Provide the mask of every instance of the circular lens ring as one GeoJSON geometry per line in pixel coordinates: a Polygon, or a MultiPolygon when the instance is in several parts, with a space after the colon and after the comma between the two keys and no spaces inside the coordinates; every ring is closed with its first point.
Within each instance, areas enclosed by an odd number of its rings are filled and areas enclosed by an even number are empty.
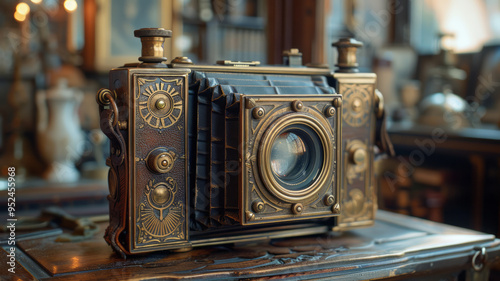
{"type": "MultiPolygon", "coordinates": [[[[300,163],[295,163],[292,169],[288,169],[289,175],[285,176],[279,174],[274,167],[271,167],[276,180],[283,187],[289,190],[301,190],[315,179],[318,175],[323,163],[323,156],[322,152],[321,141],[315,132],[309,127],[303,124],[293,124],[284,128],[283,131],[279,132],[272,146],[273,149],[277,139],[284,133],[294,134],[304,146],[306,152],[301,160],[297,159],[300,163]]],[[[271,151],[271,158],[270,162],[272,163],[273,159],[273,150],[271,151]]]]}
{"type": "Polygon", "coordinates": [[[273,172],[280,178],[293,178],[298,176],[297,174],[298,166],[305,166],[304,159],[309,159],[309,153],[299,153],[300,150],[309,151],[306,143],[301,137],[290,130],[285,130],[284,132],[280,132],[272,146],[271,155],[271,160],[273,172]]]}
{"type": "Polygon", "coordinates": [[[332,165],[333,161],[334,149],[332,142],[333,138],[330,131],[325,128],[324,125],[311,115],[306,113],[290,113],[279,118],[271,124],[264,134],[260,142],[260,148],[258,154],[258,165],[260,174],[265,185],[270,192],[278,198],[286,202],[302,202],[312,198],[316,198],[320,189],[324,187],[333,172],[332,165]],[[323,154],[323,160],[321,164],[321,170],[309,187],[298,190],[290,190],[283,186],[276,180],[274,172],[271,166],[271,153],[274,142],[285,129],[292,125],[303,125],[311,129],[317,136],[321,143],[321,147],[323,154]]]}

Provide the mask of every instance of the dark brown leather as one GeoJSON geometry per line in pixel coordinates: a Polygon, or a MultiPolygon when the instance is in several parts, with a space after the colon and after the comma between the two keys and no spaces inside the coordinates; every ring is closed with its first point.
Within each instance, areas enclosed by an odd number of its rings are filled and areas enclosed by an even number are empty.
{"type": "Polygon", "coordinates": [[[394,157],[395,155],[393,145],[389,137],[386,126],[386,113],[384,109],[380,118],[377,118],[376,129],[376,139],[375,144],[379,147],[381,151],[387,153],[389,156],[394,157]]]}

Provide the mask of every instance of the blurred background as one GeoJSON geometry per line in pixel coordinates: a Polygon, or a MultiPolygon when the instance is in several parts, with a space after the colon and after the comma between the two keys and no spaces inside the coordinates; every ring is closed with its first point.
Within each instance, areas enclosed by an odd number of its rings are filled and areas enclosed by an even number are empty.
{"type": "MultiPolygon", "coordinates": [[[[73,215],[82,216],[108,213],[105,158],[109,155],[109,144],[99,128],[99,116],[95,96],[98,89],[108,86],[108,70],[136,60],[140,55],[140,41],[133,36],[133,30],[146,27],[162,27],[173,30],[173,37],[165,42],[165,53],[170,60],[178,56],[186,56],[196,63],[214,64],[216,60],[258,60],[265,64],[282,64],[282,51],[298,47],[305,65],[334,67],[337,55],[331,43],[343,37],[353,37],[365,44],[357,53],[362,72],[375,72],[378,76],[378,87],[384,95],[388,119],[388,129],[398,156],[378,162],[379,208],[500,235],[500,2],[496,0],[308,0],[148,0],[0,0],[0,142],[0,206],[6,204],[8,167],[16,168],[16,210],[18,216],[37,216],[41,208],[55,204],[73,215]]],[[[6,216],[8,212],[0,211],[0,217],[6,216]]]]}

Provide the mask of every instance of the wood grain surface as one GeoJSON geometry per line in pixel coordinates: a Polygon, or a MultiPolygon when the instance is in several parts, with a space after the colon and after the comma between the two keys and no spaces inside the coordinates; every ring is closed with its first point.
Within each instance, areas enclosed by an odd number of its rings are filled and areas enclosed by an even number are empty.
{"type": "MultiPolygon", "coordinates": [[[[42,280],[149,280],[204,279],[215,280],[250,279],[265,280],[278,279],[297,280],[335,277],[341,280],[386,278],[402,278],[441,274],[445,276],[457,276],[461,271],[470,269],[475,246],[485,247],[488,254],[486,266],[500,259],[500,241],[490,235],[380,211],[375,226],[346,232],[295,238],[262,241],[251,244],[229,245],[196,248],[189,252],[179,253],[162,252],[131,257],[125,260],[113,252],[102,238],[105,224],[100,225],[101,231],[88,241],[65,243],[55,242],[56,236],[52,236],[18,242],[19,247],[32,259],[30,266],[39,266],[46,276],[34,276],[42,280]]],[[[28,279],[31,273],[20,271],[28,279]]],[[[4,254],[0,260],[4,264],[4,254]]]]}

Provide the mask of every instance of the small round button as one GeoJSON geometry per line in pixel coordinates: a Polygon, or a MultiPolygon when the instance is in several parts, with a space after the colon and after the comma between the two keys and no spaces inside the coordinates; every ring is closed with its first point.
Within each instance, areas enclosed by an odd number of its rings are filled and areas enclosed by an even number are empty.
{"type": "Polygon", "coordinates": [[[297,111],[301,111],[304,107],[304,106],[303,102],[299,100],[295,100],[292,104],[292,108],[293,110],[299,112],[297,111]]]}
{"type": "Polygon", "coordinates": [[[329,194],[328,194],[324,196],[324,203],[326,206],[330,206],[334,204],[335,202],[335,197],[333,195],[329,194]]]}
{"type": "Polygon", "coordinates": [[[353,162],[358,165],[364,164],[364,163],[366,160],[367,155],[366,150],[362,149],[356,149],[353,154],[353,162]]]}
{"type": "Polygon", "coordinates": [[[155,104],[155,107],[160,110],[166,107],[166,103],[164,99],[158,99],[155,104]]]}
{"type": "Polygon", "coordinates": [[[165,148],[157,148],[150,152],[147,158],[147,165],[150,170],[156,173],[166,173],[170,171],[173,167],[175,160],[176,162],[177,155],[172,151],[165,148]]]}
{"type": "Polygon", "coordinates": [[[335,107],[331,106],[328,106],[325,110],[325,116],[330,117],[334,116],[336,111],[335,107]]]}
{"type": "Polygon", "coordinates": [[[366,163],[368,155],[366,150],[362,148],[356,148],[350,151],[350,158],[351,162],[355,165],[362,166],[366,163]]]}
{"type": "Polygon", "coordinates": [[[304,208],[302,204],[301,203],[297,203],[292,205],[292,212],[297,215],[301,214],[303,212],[304,208]]]}
{"type": "Polygon", "coordinates": [[[253,109],[252,114],[255,119],[259,119],[263,117],[264,117],[265,113],[265,112],[264,108],[260,107],[257,107],[253,109]]]}
{"type": "Polygon", "coordinates": [[[163,185],[158,185],[154,190],[152,196],[153,201],[157,204],[160,205],[162,205],[168,201],[170,197],[170,193],[168,189],[163,185]]]}
{"type": "Polygon", "coordinates": [[[353,111],[356,112],[360,112],[362,109],[362,103],[361,99],[357,98],[356,97],[353,101],[351,106],[353,111]]]}
{"type": "Polygon", "coordinates": [[[254,211],[258,213],[258,212],[262,212],[264,210],[264,206],[265,207],[263,202],[259,201],[255,201],[254,203],[253,201],[252,207],[254,211]]]}

